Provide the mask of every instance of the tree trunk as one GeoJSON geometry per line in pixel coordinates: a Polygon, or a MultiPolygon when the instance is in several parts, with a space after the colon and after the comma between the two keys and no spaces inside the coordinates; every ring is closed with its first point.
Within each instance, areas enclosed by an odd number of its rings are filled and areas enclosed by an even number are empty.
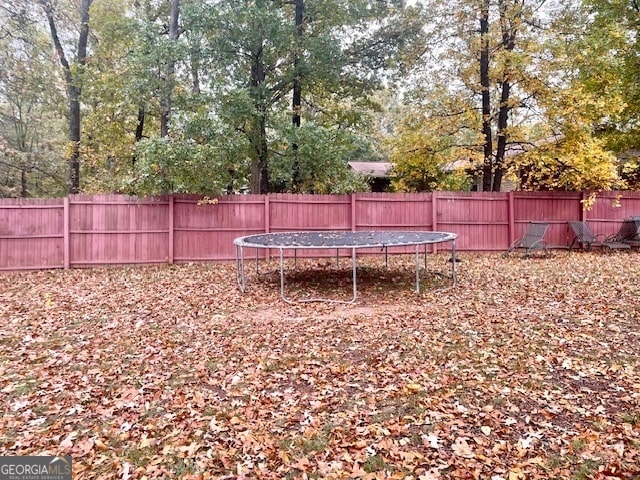
{"type": "Polygon", "coordinates": [[[269,190],[268,167],[268,146],[266,138],[266,123],[264,114],[258,114],[254,120],[252,140],[253,152],[251,175],[251,189],[252,193],[266,194],[269,190]]]}
{"type": "Polygon", "coordinates": [[[507,133],[508,121],[509,105],[510,89],[511,85],[507,77],[502,83],[500,109],[499,107],[497,134],[497,146],[494,169],[493,187],[493,191],[500,191],[504,167],[504,161],[508,137],[507,133]]]}
{"type": "Polygon", "coordinates": [[[69,89],[69,136],[70,146],[69,169],[69,194],[75,194],[79,193],[80,169],[80,150],[81,130],[80,103],[79,98],[81,93],[79,88],[72,86],[69,89]]]}
{"type": "Polygon", "coordinates": [[[511,80],[511,65],[509,54],[514,50],[517,32],[518,21],[521,14],[521,10],[516,10],[510,13],[515,16],[513,19],[509,19],[510,12],[506,11],[508,6],[506,0],[500,0],[499,5],[499,10],[502,39],[502,48],[507,54],[504,64],[504,68],[501,85],[501,95],[498,115],[497,136],[497,148],[494,167],[493,190],[500,191],[503,174],[506,149],[508,141],[508,130],[510,106],[511,80]]]}
{"type": "MultiPolygon", "coordinates": [[[[294,47],[294,73],[292,99],[292,122],[295,127],[299,128],[301,124],[301,113],[302,87],[299,69],[300,67],[301,43],[304,32],[304,27],[303,23],[304,15],[304,0],[295,0],[295,15],[296,41],[294,47]]],[[[298,158],[298,147],[297,143],[293,143],[292,148],[294,159],[293,165],[292,188],[293,192],[301,190],[301,177],[300,166],[298,158]]]]}
{"type": "Polygon", "coordinates": [[[295,0],[295,16],[296,40],[294,48],[294,72],[293,87],[292,110],[293,110],[292,121],[296,127],[300,127],[301,123],[301,110],[302,88],[299,69],[300,67],[301,43],[304,32],[303,17],[304,19],[304,0],[295,0]]]}
{"type": "Polygon", "coordinates": [[[29,196],[28,192],[27,173],[25,169],[21,169],[21,197],[26,198],[29,196]]]}
{"type": "MultiPolygon", "coordinates": [[[[68,118],[69,126],[68,139],[71,147],[68,159],[69,168],[68,187],[70,194],[80,193],[80,156],[81,124],[80,101],[82,80],[74,75],[59,38],[54,12],[54,7],[49,0],[40,0],[46,15],[57,56],[64,72],[69,104],[69,111],[68,118]]],[[[80,14],[81,23],[79,33],[75,63],[83,67],[86,63],[86,56],[89,31],[89,11],[93,0],[82,0],[80,14]]]]}
{"type": "MultiPolygon", "coordinates": [[[[135,132],[135,143],[137,144],[143,137],[145,118],[145,111],[143,107],[139,107],[138,111],[136,127],[135,132]]],[[[137,156],[135,153],[132,157],[132,166],[135,166],[137,160],[137,156]]]]}
{"type": "Polygon", "coordinates": [[[201,49],[200,40],[198,40],[197,45],[191,50],[190,55],[190,61],[192,84],[192,92],[194,95],[198,95],[201,93],[200,80],[200,76],[199,72],[201,67],[201,56],[202,54],[201,49]]]}
{"type": "Polygon", "coordinates": [[[482,191],[491,191],[492,187],[493,171],[493,139],[491,123],[491,107],[489,66],[490,56],[489,31],[489,0],[483,0],[482,5],[480,21],[481,48],[480,55],[480,78],[482,101],[482,134],[484,143],[483,154],[483,180],[482,191]]]}
{"type": "MultiPolygon", "coordinates": [[[[162,108],[160,122],[160,136],[164,137],[168,136],[170,119],[172,107],[172,95],[175,78],[175,60],[171,51],[169,54],[170,57],[167,62],[167,68],[166,73],[164,98],[162,100],[162,108]]],[[[180,35],[179,26],[180,0],[173,0],[171,4],[171,10],[169,24],[169,36],[170,44],[176,43],[180,35]]]]}
{"type": "Polygon", "coordinates": [[[268,169],[268,147],[266,133],[266,124],[267,112],[265,94],[262,90],[266,78],[266,74],[263,59],[263,46],[261,43],[255,51],[252,65],[250,83],[254,99],[256,110],[255,116],[250,126],[249,138],[252,146],[251,189],[252,193],[266,194],[269,190],[268,169]]]}

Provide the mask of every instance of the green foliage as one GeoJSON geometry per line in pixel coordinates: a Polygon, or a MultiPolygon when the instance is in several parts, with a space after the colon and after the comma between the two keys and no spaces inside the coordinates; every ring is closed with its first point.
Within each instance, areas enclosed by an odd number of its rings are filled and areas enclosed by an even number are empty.
{"type": "Polygon", "coordinates": [[[587,22],[584,35],[578,43],[579,53],[576,58],[576,64],[579,69],[579,80],[585,90],[597,96],[610,107],[610,111],[599,109],[599,129],[609,141],[621,147],[640,146],[638,138],[640,127],[637,120],[640,113],[640,90],[637,80],[640,70],[637,60],[640,49],[638,38],[640,27],[638,20],[638,9],[633,2],[592,0],[587,0],[582,5],[587,22]]]}
{"type": "Polygon", "coordinates": [[[617,168],[623,181],[616,187],[621,188],[638,188],[640,175],[637,163],[632,159],[627,161],[629,154],[640,147],[640,91],[637,80],[640,70],[637,58],[640,53],[638,11],[634,2],[587,0],[582,3],[579,11],[582,29],[568,48],[576,74],[570,88],[585,100],[574,102],[584,112],[583,117],[594,137],[599,139],[603,148],[623,159],[617,168]]]}
{"type": "Polygon", "coordinates": [[[146,80],[145,87],[138,88],[138,82],[143,82],[148,76],[143,76],[139,58],[132,56],[136,43],[140,38],[136,23],[126,14],[127,2],[123,0],[112,0],[108,2],[96,2],[92,9],[92,33],[98,40],[89,60],[85,75],[85,87],[83,91],[83,102],[87,105],[83,117],[83,137],[82,152],[84,161],[83,186],[85,190],[111,191],[131,164],[135,149],[134,134],[137,121],[138,107],[147,105],[144,101],[152,82],[146,80]],[[110,171],[105,179],[104,170],[110,171]]]}
{"type": "Polygon", "coordinates": [[[246,165],[238,160],[246,157],[242,150],[247,147],[232,137],[224,138],[222,131],[218,142],[210,142],[198,143],[189,138],[157,137],[141,141],[138,145],[137,158],[132,174],[122,182],[120,189],[125,192],[143,195],[153,195],[175,193],[193,193],[207,195],[217,195],[242,191],[246,186],[246,165]]]}
{"type": "Polygon", "coordinates": [[[435,152],[425,151],[427,152],[412,152],[395,161],[392,173],[392,187],[394,191],[403,192],[417,192],[447,190],[470,190],[471,180],[467,173],[435,152]]]}
{"type": "MultiPolygon", "coordinates": [[[[223,1],[217,4],[214,12],[209,13],[210,24],[206,38],[215,62],[211,64],[212,89],[220,91],[217,111],[223,121],[243,134],[248,142],[253,174],[266,170],[269,176],[269,189],[314,192],[343,191],[363,187],[347,171],[348,152],[360,152],[363,137],[339,130],[344,129],[365,133],[370,125],[361,122],[373,105],[367,99],[368,93],[381,84],[381,77],[374,74],[376,70],[389,65],[391,56],[398,56],[417,32],[398,35],[398,23],[388,20],[401,17],[403,10],[382,2],[334,0],[330,2],[305,2],[303,34],[298,37],[293,20],[293,5],[285,3],[223,1]],[[310,122],[309,128],[294,133],[290,127],[292,114],[289,96],[295,79],[301,84],[303,93],[302,119],[310,122]]],[[[251,183],[254,190],[260,186],[255,178],[251,183]]]]}
{"type": "MultiPolygon", "coordinates": [[[[346,167],[349,160],[391,160],[395,164],[393,186],[398,191],[468,189],[470,182],[466,170],[486,164],[483,148],[479,54],[483,39],[490,45],[489,71],[493,151],[489,159],[493,173],[502,169],[520,178],[523,189],[640,188],[640,112],[638,12],[632,3],[619,1],[547,2],[540,11],[533,2],[501,2],[502,11],[491,1],[490,31],[482,40],[478,34],[480,4],[471,0],[431,1],[407,8],[402,1],[344,0],[305,0],[302,30],[295,28],[295,2],[249,1],[181,2],[179,39],[168,39],[169,0],[104,0],[92,3],[90,46],[86,66],[76,65],[70,57],[70,72],[82,88],[82,190],[91,192],[118,191],[137,194],[181,191],[210,194],[256,187],[251,175],[266,171],[268,191],[339,193],[361,190],[368,187],[346,167]],[[292,127],[292,92],[294,80],[302,86],[301,128],[292,127]],[[168,138],[158,141],[164,98],[172,98],[168,138]],[[520,145],[529,153],[498,159],[497,140],[506,139],[508,149],[520,145]],[[563,136],[562,143],[530,149],[548,136],[563,136]],[[381,111],[371,95],[385,85],[388,93],[378,95],[388,109],[381,111]],[[166,74],[168,64],[175,63],[175,80],[169,81],[166,74]],[[501,107],[509,115],[507,124],[497,124],[501,107]],[[506,83],[511,87],[508,98],[499,98],[506,83]],[[405,106],[396,105],[400,90],[405,94],[405,106]],[[515,33],[515,44],[507,45],[504,39],[515,33]]],[[[65,80],[51,53],[50,37],[40,9],[32,9],[26,0],[15,0],[0,21],[0,195],[63,195],[68,169],[67,163],[65,80]]],[[[72,1],[59,2],[55,17],[61,27],[78,23],[72,1]]],[[[65,29],[60,32],[70,42],[75,34],[65,29]]]]}
{"type": "Polygon", "coordinates": [[[61,91],[56,86],[60,79],[51,57],[41,53],[49,47],[46,31],[30,21],[25,11],[21,11],[18,4],[14,4],[15,12],[3,16],[0,20],[0,197],[35,196],[62,196],[66,191],[66,177],[67,171],[63,148],[65,132],[62,122],[65,102],[61,91]]]}
{"type": "Polygon", "coordinates": [[[270,178],[276,188],[282,191],[296,190],[309,193],[348,193],[368,189],[364,179],[350,170],[347,162],[351,159],[362,155],[362,151],[368,151],[370,147],[362,137],[348,130],[319,125],[312,121],[306,122],[299,128],[292,127],[286,117],[280,120],[287,125],[280,125],[280,135],[272,144],[281,148],[270,164],[270,178]],[[294,187],[294,176],[296,176],[297,185],[294,187]],[[296,145],[295,150],[291,145],[296,145]]]}

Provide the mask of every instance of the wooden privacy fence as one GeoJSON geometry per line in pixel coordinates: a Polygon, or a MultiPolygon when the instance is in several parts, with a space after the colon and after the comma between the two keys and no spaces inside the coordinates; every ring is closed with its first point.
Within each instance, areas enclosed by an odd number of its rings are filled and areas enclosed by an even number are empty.
{"type": "Polygon", "coordinates": [[[237,237],[256,233],[304,230],[429,230],[455,232],[459,235],[456,246],[459,251],[502,251],[523,234],[528,221],[546,221],[551,223],[546,239],[551,244],[566,245],[573,239],[566,224],[572,220],[587,220],[595,233],[614,234],[623,219],[640,213],[640,192],[601,192],[590,210],[584,210],[582,201],[590,192],[512,192],[490,193],[468,192],[435,192],[413,194],[362,193],[350,195],[301,195],[285,194],[225,196],[212,203],[201,202],[200,197],[180,195],[148,198],[137,198],[118,195],[76,195],[60,199],[0,199],[0,270],[9,271],[37,269],[84,267],[96,265],[174,263],[233,260],[236,256],[232,241],[237,237]]]}

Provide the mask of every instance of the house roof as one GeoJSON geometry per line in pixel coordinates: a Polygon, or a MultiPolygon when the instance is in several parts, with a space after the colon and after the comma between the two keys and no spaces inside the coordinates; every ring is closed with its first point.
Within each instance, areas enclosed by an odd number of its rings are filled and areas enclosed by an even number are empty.
{"type": "Polygon", "coordinates": [[[388,162],[368,162],[355,161],[351,162],[348,162],[348,164],[355,172],[372,177],[381,178],[385,178],[389,177],[392,168],[392,164],[388,162]]]}

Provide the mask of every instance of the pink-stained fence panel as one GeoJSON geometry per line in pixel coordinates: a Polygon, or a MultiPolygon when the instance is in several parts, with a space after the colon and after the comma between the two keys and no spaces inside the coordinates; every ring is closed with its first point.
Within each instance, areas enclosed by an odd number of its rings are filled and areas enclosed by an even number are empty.
{"type": "Polygon", "coordinates": [[[634,216],[640,216],[640,192],[599,192],[595,202],[589,210],[585,211],[585,219],[593,231],[599,234],[610,235],[616,233],[621,225],[624,219],[634,216]]]}
{"type": "Polygon", "coordinates": [[[70,197],[69,208],[69,230],[70,264],[74,266],[84,266],[118,264],[157,263],[169,262],[169,198],[139,198],[116,195],[75,195],[70,197]]]}
{"type": "Polygon", "coordinates": [[[175,196],[173,206],[174,258],[175,262],[183,262],[217,260],[229,260],[235,258],[235,251],[232,241],[237,237],[264,232],[266,223],[265,214],[265,196],[259,195],[226,196],[202,202],[200,196],[175,196]]]}
{"type": "Polygon", "coordinates": [[[284,194],[269,195],[269,203],[270,231],[274,232],[312,230],[320,231],[337,230],[351,230],[351,200],[349,195],[306,195],[284,194]]]}
{"type": "Polygon", "coordinates": [[[443,192],[437,193],[436,208],[436,230],[457,233],[459,237],[456,243],[456,248],[462,250],[482,250],[486,251],[506,249],[509,230],[509,197],[507,193],[487,193],[480,195],[470,192],[443,192]]]}
{"type": "MultiPolygon", "coordinates": [[[[411,230],[424,231],[433,230],[433,193],[407,193],[403,194],[385,193],[360,193],[354,195],[354,230],[361,231],[375,230],[390,231],[411,230]]],[[[392,253],[409,253],[415,251],[415,247],[397,247],[388,250],[392,253]]],[[[375,254],[380,253],[380,249],[363,249],[361,253],[370,253],[375,254]]]]}
{"type": "MultiPolygon", "coordinates": [[[[334,230],[343,231],[351,231],[351,195],[308,195],[286,194],[275,194],[269,196],[269,232],[301,231],[330,231],[334,230]]],[[[300,257],[319,257],[334,256],[336,252],[329,250],[320,250],[307,249],[298,251],[294,254],[300,257]]],[[[284,251],[285,256],[293,256],[293,251],[284,251]]]]}
{"type": "Polygon", "coordinates": [[[412,193],[402,194],[380,193],[363,193],[355,195],[355,230],[361,231],[372,230],[432,230],[433,220],[433,212],[432,193],[412,193]]]}
{"type": "MultiPolygon", "coordinates": [[[[116,195],[74,195],[66,199],[0,199],[0,271],[91,266],[95,265],[230,260],[235,258],[234,238],[255,233],[309,230],[432,230],[453,232],[459,235],[456,246],[459,251],[500,251],[522,236],[529,221],[545,221],[551,224],[545,240],[553,245],[568,245],[573,237],[566,222],[585,219],[596,233],[614,234],[624,219],[640,215],[640,192],[599,192],[590,208],[583,209],[590,192],[511,192],[507,193],[435,192],[414,194],[362,193],[351,195],[294,195],[290,194],[225,196],[212,201],[201,201],[201,197],[187,196],[139,198],[116,195]]],[[[334,256],[336,252],[325,250],[297,252],[303,256],[334,256]]],[[[272,256],[276,253],[260,250],[259,257],[272,256]]],[[[338,252],[341,256],[349,256],[351,251],[345,249],[338,252]]],[[[437,245],[437,250],[450,248],[450,244],[437,245]]],[[[371,249],[370,253],[381,253],[379,249],[371,249]]]]}
{"type": "Polygon", "coordinates": [[[0,208],[0,269],[5,271],[37,269],[60,268],[64,266],[64,199],[3,199],[0,208]]]}
{"type": "Polygon", "coordinates": [[[582,197],[580,192],[557,192],[515,192],[513,196],[514,210],[514,237],[510,240],[521,238],[525,231],[528,223],[534,221],[542,221],[550,223],[545,239],[550,245],[564,246],[569,245],[573,239],[573,235],[568,226],[568,221],[575,220],[581,220],[583,215],[582,197]]]}

